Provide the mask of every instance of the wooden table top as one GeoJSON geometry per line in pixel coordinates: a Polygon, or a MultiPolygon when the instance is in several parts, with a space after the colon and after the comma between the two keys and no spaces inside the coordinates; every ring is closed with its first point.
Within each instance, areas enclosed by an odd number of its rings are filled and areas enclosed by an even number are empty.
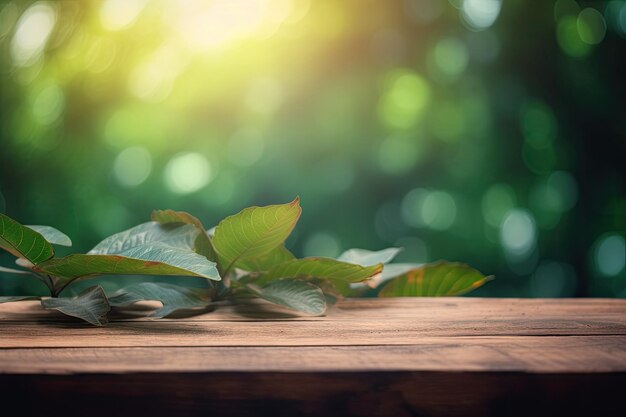
{"type": "MultiPolygon", "coordinates": [[[[38,375],[47,380],[57,374],[67,385],[80,376],[98,375],[104,380],[127,374],[134,381],[150,381],[150,374],[173,377],[206,378],[215,375],[236,385],[242,376],[297,375],[303,380],[317,376],[332,383],[352,375],[362,383],[373,374],[381,381],[394,375],[423,383],[422,375],[434,381],[448,374],[458,376],[450,387],[464,378],[495,378],[493,384],[506,386],[509,376],[535,375],[538,382],[557,377],[556,381],[569,381],[575,395],[579,381],[594,382],[599,388],[603,381],[626,383],[626,300],[612,299],[491,299],[469,298],[389,298],[385,299],[350,299],[333,306],[324,317],[299,316],[262,302],[253,301],[237,305],[221,305],[208,313],[192,317],[155,320],[147,318],[116,317],[107,327],[92,327],[52,312],[42,312],[36,302],[0,304],[0,375],[0,390],[18,380],[36,390],[38,375]]],[[[425,414],[436,415],[438,408],[430,407],[425,414]]],[[[482,412],[493,402],[480,402],[482,412]]]]}

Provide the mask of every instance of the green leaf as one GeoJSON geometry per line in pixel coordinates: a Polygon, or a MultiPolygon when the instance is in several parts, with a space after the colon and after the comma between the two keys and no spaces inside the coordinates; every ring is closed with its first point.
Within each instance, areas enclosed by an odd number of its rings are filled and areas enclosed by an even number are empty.
{"type": "Polygon", "coordinates": [[[282,263],[295,259],[295,257],[283,244],[274,249],[268,254],[262,257],[238,261],[237,263],[237,267],[247,271],[262,272],[270,270],[273,267],[282,263]]]}
{"type": "Polygon", "coordinates": [[[259,287],[255,285],[248,285],[247,288],[259,297],[276,304],[312,315],[320,315],[324,313],[326,309],[326,303],[324,295],[321,289],[310,283],[291,279],[274,281],[263,287],[259,287]]]}
{"type": "Polygon", "coordinates": [[[49,243],[64,246],[73,246],[70,238],[62,232],[55,228],[50,226],[34,225],[26,225],[25,227],[29,228],[37,232],[43,236],[49,243]]]}
{"type": "Polygon", "coordinates": [[[156,210],[152,212],[151,219],[165,225],[168,224],[193,224],[198,230],[198,235],[194,243],[194,248],[196,252],[206,257],[213,262],[217,262],[218,258],[208,235],[202,223],[194,216],[186,212],[169,210],[156,210]]]}
{"type": "Polygon", "coordinates": [[[43,307],[50,310],[52,309],[57,310],[64,314],[84,320],[95,326],[101,326],[107,323],[106,315],[110,310],[110,306],[108,302],[104,291],[101,286],[94,286],[88,288],[76,297],[69,298],[46,298],[41,301],[43,307]]]}
{"type": "Polygon", "coordinates": [[[463,294],[481,286],[493,278],[491,277],[486,277],[481,273],[465,264],[445,262],[436,262],[438,263],[427,264],[410,270],[390,280],[382,289],[378,295],[382,297],[390,297],[411,296],[415,297],[454,296],[463,294]]]}
{"type": "Polygon", "coordinates": [[[216,280],[221,280],[215,264],[193,250],[194,242],[199,232],[194,225],[161,225],[155,222],[148,222],[105,239],[87,254],[76,254],[61,258],[55,258],[36,266],[35,271],[55,276],[62,281],[66,281],[88,276],[107,274],[124,274],[196,276],[216,280]]]}
{"type": "Polygon", "coordinates": [[[170,284],[162,283],[143,282],[124,288],[109,298],[110,304],[115,307],[127,306],[143,300],[160,301],[164,306],[151,314],[152,317],[164,317],[169,315],[176,311],[207,307],[209,299],[207,290],[192,288],[188,288],[170,284]]]}
{"type": "Polygon", "coordinates": [[[342,262],[331,258],[311,257],[312,258],[297,259],[282,263],[272,268],[257,281],[259,284],[282,278],[324,279],[348,283],[364,281],[382,272],[383,264],[378,264],[366,267],[358,265],[342,262]]]}
{"type": "Polygon", "coordinates": [[[290,203],[281,205],[274,205],[263,207],[253,207],[247,208],[238,213],[223,220],[218,224],[212,242],[223,263],[227,272],[240,261],[263,257],[282,244],[292,231],[301,213],[298,197],[290,203]]]}
{"type": "Polygon", "coordinates": [[[5,303],[21,301],[30,300],[38,300],[41,298],[37,296],[0,296],[0,304],[5,303]]]}
{"type": "Polygon", "coordinates": [[[401,248],[390,247],[379,251],[373,251],[362,249],[350,249],[341,254],[338,258],[339,261],[365,266],[371,266],[380,263],[386,264],[392,260],[403,249],[401,248]]]}
{"type": "MultiPolygon", "coordinates": [[[[327,303],[331,304],[335,304],[346,296],[350,294],[351,285],[358,285],[356,284],[351,284],[347,282],[336,281],[322,280],[313,279],[310,282],[317,286],[321,289],[325,296],[327,303]]],[[[274,282],[278,282],[283,280],[273,281],[274,282]]]]}
{"type": "Polygon", "coordinates": [[[380,286],[391,279],[423,265],[424,264],[410,263],[401,263],[397,264],[385,264],[381,274],[366,282],[360,283],[352,283],[347,290],[347,292],[344,287],[343,295],[356,296],[363,296],[363,291],[380,286]]]}
{"type": "Polygon", "coordinates": [[[4,214],[0,213],[0,247],[6,250],[17,257],[25,258],[35,265],[53,257],[54,253],[52,245],[39,233],[27,227],[22,225],[4,214]]]}

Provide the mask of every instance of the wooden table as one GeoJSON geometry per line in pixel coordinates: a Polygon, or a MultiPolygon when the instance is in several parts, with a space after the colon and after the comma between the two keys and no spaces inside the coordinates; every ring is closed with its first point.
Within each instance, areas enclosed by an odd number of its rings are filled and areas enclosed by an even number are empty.
{"type": "Polygon", "coordinates": [[[37,413],[90,416],[127,414],[244,416],[253,415],[284,416],[310,415],[471,416],[523,416],[584,415],[590,417],[626,415],[626,300],[598,299],[560,299],[397,298],[399,299],[350,299],[332,308],[325,317],[299,317],[261,302],[219,306],[216,310],[196,317],[159,320],[118,318],[104,328],[89,327],[54,313],[40,311],[35,302],[0,304],[0,403],[4,411],[16,404],[25,416],[37,413]]]}

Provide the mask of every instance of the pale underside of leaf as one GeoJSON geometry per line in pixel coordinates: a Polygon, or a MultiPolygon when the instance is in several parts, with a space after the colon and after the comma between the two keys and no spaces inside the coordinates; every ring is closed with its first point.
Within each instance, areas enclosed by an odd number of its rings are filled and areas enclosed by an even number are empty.
{"type": "Polygon", "coordinates": [[[383,287],[378,296],[387,297],[412,296],[416,297],[437,296],[452,296],[461,295],[481,286],[493,278],[491,277],[486,277],[481,273],[465,264],[445,262],[436,262],[438,263],[427,264],[407,271],[389,280],[383,287]]]}
{"type": "Polygon", "coordinates": [[[216,264],[193,250],[194,241],[199,232],[195,226],[190,224],[180,225],[161,225],[156,222],[148,222],[105,239],[87,254],[76,254],[61,258],[55,258],[36,266],[34,270],[58,277],[62,282],[88,276],[108,274],[135,274],[195,276],[216,280],[220,279],[216,264]]]}
{"type": "Polygon", "coordinates": [[[312,257],[310,258],[296,259],[277,265],[260,278],[259,284],[267,283],[273,280],[284,278],[295,278],[310,279],[315,278],[348,283],[364,281],[373,277],[382,272],[383,264],[378,264],[366,267],[358,265],[342,262],[331,258],[312,257]]]}
{"type": "Polygon", "coordinates": [[[198,232],[195,226],[189,224],[181,225],[162,225],[157,222],[147,222],[108,237],[98,244],[87,253],[100,255],[107,254],[114,254],[123,255],[126,251],[156,243],[161,245],[192,250],[194,242],[198,232]]]}
{"type": "Polygon", "coordinates": [[[24,226],[31,229],[37,232],[43,236],[49,243],[64,246],[72,246],[71,239],[67,235],[55,228],[50,226],[40,225],[28,225],[24,226]]]}
{"type": "Polygon", "coordinates": [[[149,300],[161,302],[163,307],[155,311],[150,315],[153,317],[165,317],[179,310],[187,310],[201,308],[206,308],[209,302],[209,295],[207,290],[188,288],[170,284],[160,283],[144,282],[124,288],[113,295],[109,299],[110,304],[115,307],[121,307],[130,305],[140,301],[149,300]]]}
{"type": "Polygon", "coordinates": [[[29,264],[29,266],[23,266],[28,269],[16,269],[4,267],[0,266],[0,273],[4,273],[20,275],[28,275],[32,276],[45,283],[45,278],[37,274],[29,268],[33,265],[29,261],[23,258],[19,258],[15,260],[18,265],[22,266],[18,261],[23,261],[29,264]]]}
{"type": "Polygon", "coordinates": [[[15,274],[32,274],[32,272],[27,270],[21,270],[4,267],[0,266],[0,272],[15,274]]]}
{"type": "Polygon", "coordinates": [[[38,300],[41,298],[37,296],[0,296],[0,304],[5,303],[22,301],[31,300],[38,300]]]}
{"type": "Polygon", "coordinates": [[[229,270],[240,261],[262,257],[270,253],[273,249],[282,244],[292,231],[300,215],[301,211],[298,198],[287,204],[262,207],[249,207],[236,214],[228,217],[220,222],[215,231],[215,235],[212,241],[214,247],[224,262],[225,270],[229,270]]]}
{"type": "Polygon", "coordinates": [[[272,282],[262,288],[255,285],[248,285],[247,288],[259,297],[276,304],[312,315],[320,315],[324,313],[326,309],[326,301],[322,290],[316,286],[310,283],[302,281],[289,279],[272,282]]]}
{"type": "Polygon", "coordinates": [[[377,251],[373,251],[362,249],[350,249],[344,252],[337,258],[340,261],[365,266],[371,266],[379,263],[386,264],[392,260],[403,249],[392,247],[377,251]]]}
{"type": "Polygon", "coordinates": [[[409,271],[420,267],[425,264],[411,263],[395,263],[391,264],[385,265],[383,271],[381,275],[381,283],[398,276],[403,274],[409,271]]]}
{"type": "Polygon", "coordinates": [[[57,310],[64,314],[84,320],[95,326],[101,326],[107,323],[106,315],[110,310],[110,306],[107,300],[104,290],[99,286],[93,286],[84,291],[76,297],[70,298],[46,298],[41,301],[42,305],[45,309],[52,309],[57,310]]]}
{"type": "Polygon", "coordinates": [[[52,245],[39,233],[27,227],[22,225],[4,214],[0,213],[0,247],[6,250],[18,258],[25,258],[34,264],[42,262],[54,256],[54,251],[52,245]]]}

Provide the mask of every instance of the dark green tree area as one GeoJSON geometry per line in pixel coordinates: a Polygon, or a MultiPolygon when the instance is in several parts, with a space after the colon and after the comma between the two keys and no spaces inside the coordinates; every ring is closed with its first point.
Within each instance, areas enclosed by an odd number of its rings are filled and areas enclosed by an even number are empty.
{"type": "MultiPolygon", "coordinates": [[[[394,262],[429,265],[443,258],[462,262],[498,278],[471,294],[483,296],[561,297],[566,296],[626,296],[626,203],[624,159],[626,155],[626,84],[623,71],[626,36],[626,2],[620,1],[410,0],[379,1],[233,0],[162,2],[111,0],[100,2],[36,2],[15,0],[0,2],[0,212],[21,223],[50,225],[72,237],[73,247],[55,246],[55,259],[87,252],[107,237],[144,223],[154,207],[193,213],[208,229],[242,208],[288,201],[299,194],[305,211],[285,244],[297,258],[318,257],[336,259],[349,248],[402,248],[394,262]]],[[[45,282],[0,271],[0,295],[50,295],[45,282]]],[[[117,278],[105,276],[67,288],[74,296],[95,282],[114,292],[137,282],[137,278],[117,278]]],[[[14,268],[15,254],[0,252],[0,267],[14,268]]],[[[191,287],[202,281],[192,277],[175,280],[191,287]]],[[[171,283],[173,278],[161,277],[151,282],[171,283]]]]}

